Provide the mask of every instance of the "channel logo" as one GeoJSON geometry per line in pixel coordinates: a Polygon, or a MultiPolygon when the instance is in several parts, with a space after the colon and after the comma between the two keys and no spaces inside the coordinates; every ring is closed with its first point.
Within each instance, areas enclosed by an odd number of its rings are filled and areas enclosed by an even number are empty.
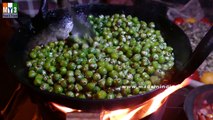
{"type": "Polygon", "coordinates": [[[2,18],[18,18],[18,4],[16,3],[9,3],[3,2],[2,5],[3,5],[2,8],[3,9],[2,12],[3,10],[2,18]]]}

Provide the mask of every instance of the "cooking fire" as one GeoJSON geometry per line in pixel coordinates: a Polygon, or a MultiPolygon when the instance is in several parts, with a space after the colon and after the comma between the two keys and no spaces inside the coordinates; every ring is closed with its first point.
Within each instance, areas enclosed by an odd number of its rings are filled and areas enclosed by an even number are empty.
{"type": "MultiPolygon", "coordinates": [[[[101,112],[100,117],[101,120],[129,120],[140,119],[145,117],[153,113],[159,109],[166,101],[168,96],[178,90],[188,85],[189,85],[190,81],[189,77],[182,82],[182,83],[177,85],[171,86],[167,88],[161,93],[143,103],[139,104],[139,105],[128,108],[122,109],[117,109],[112,111],[104,110],[101,112]]],[[[52,105],[59,110],[66,114],[77,113],[81,114],[82,110],[78,110],[70,108],[51,102],[52,105]]]]}

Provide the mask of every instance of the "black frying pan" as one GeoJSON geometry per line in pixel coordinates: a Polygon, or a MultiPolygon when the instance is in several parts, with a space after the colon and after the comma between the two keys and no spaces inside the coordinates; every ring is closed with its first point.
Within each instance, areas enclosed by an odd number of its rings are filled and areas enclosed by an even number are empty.
{"type": "Polygon", "coordinates": [[[213,85],[209,84],[211,85],[206,85],[200,86],[192,90],[186,98],[184,102],[184,110],[187,116],[188,120],[200,120],[198,113],[200,113],[200,110],[206,107],[204,106],[207,104],[212,105],[213,103],[213,95],[212,97],[213,91],[213,85]],[[206,104],[203,104],[205,103],[204,101],[208,102],[206,104]]]}
{"type": "MultiPolygon", "coordinates": [[[[45,91],[41,91],[39,88],[35,87],[27,77],[27,69],[25,65],[26,61],[26,53],[27,45],[30,41],[30,38],[36,34],[33,34],[41,30],[45,26],[41,26],[49,23],[44,20],[47,18],[43,17],[48,13],[43,8],[47,8],[43,6],[41,11],[40,9],[40,15],[37,15],[37,19],[42,25],[36,24],[35,18],[31,19],[25,18],[21,19],[24,20],[26,24],[15,34],[9,45],[7,60],[11,69],[17,76],[21,83],[25,85],[30,91],[32,96],[38,96],[37,98],[43,102],[49,102],[47,101],[55,102],[59,104],[64,105],[69,107],[83,110],[96,111],[103,109],[110,110],[118,108],[124,108],[134,106],[139,104],[153,97],[163,91],[165,89],[156,89],[151,91],[144,94],[137,95],[126,98],[122,98],[109,100],[99,100],[81,99],[69,97],[52,93],[45,91]]],[[[120,13],[129,14],[133,16],[137,16],[139,19],[147,21],[147,22],[152,21],[156,23],[156,28],[160,30],[167,43],[174,48],[175,62],[175,71],[172,75],[173,77],[168,84],[176,84],[181,82],[188,76],[194,72],[197,68],[203,61],[211,51],[213,47],[212,44],[212,31],[203,41],[193,55],[189,41],[189,40],[182,30],[175,25],[164,17],[162,15],[158,10],[152,9],[148,6],[144,5],[144,7],[138,6],[126,6],[104,5],[86,5],[82,6],[76,6],[72,8],[77,11],[77,15],[83,13],[86,15],[90,14],[97,15],[103,14],[104,15],[110,15],[116,13],[120,13]],[[198,55],[203,52],[198,60],[194,61],[198,55]],[[193,65],[192,69],[188,69],[193,65]],[[206,46],[207,42],[210,44],[206,46]],[[190,59],[192,55],[192,59],[190,59]]],[[[50,13],[57,16],[57,10],[50,13]]],[[[53,22],[57,22],[57,20],[53,22]]]]}

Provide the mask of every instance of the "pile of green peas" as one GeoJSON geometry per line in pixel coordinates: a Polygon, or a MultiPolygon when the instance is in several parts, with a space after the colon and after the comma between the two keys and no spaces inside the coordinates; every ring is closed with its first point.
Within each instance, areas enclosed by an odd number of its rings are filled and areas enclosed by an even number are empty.
{"type": "Polygon", "coordinates": [[[41,89],[71,97],[75,97],[85,99],[111,99],[131,96],[133,95],[142,94],[150,90],[150,88],[146,86],[159,85],[165,77],[166,72],[172,68],[174,64],[174,60],[173,49],[167,45],[159,30],[155,30],[155,25],[153,22],[147,23],[129,15],[127,16],[123,14],[115,14],[113,15],[101,15],[97,16],[89,15],[88,20],[92,26],[96,36],[90,40],[90,44],[75,42],[74,38],[54,42],[50,42],[46,45],[37,46],[29,52],[29,59],[26,64],[28,68],[28,77],[32,80],[33,84],[41,89]]]}

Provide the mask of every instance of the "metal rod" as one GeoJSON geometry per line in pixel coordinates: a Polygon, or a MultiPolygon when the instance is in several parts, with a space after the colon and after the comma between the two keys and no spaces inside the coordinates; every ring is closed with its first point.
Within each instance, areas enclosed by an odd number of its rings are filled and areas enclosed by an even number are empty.
{"type": "Polygon", "coordinates": [[[205,84],[196,80],[190,80],[189,86],[193,87],[194,88],[204,85],[205,84]]]}
{"type": "Polygon", "coordinates": [[[177,83],[181,81],[189,76],[194,73],[195,70],[199,67],[212,51],[213,49],[213,27],[211,27],[207,34],[204,37],[200,42],[194,51],[191,57],[184,65],[182,70],[175,75],[173,79],[175,83],[177,83]]]}

